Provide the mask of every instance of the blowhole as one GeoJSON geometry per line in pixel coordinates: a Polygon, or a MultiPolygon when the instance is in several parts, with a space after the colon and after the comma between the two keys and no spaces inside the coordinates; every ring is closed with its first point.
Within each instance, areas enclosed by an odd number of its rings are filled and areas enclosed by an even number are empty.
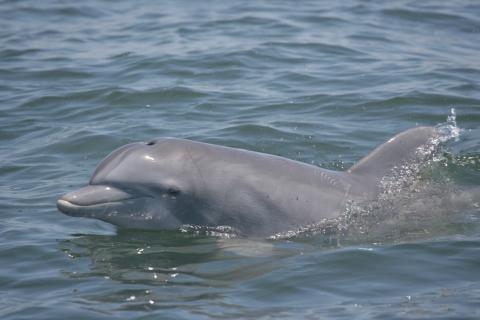
{"type": "Polygon", "coordinates": [[[155,145],[156,142],[153,140],[148,142],[145,144],[149,146],[155,145]]]}

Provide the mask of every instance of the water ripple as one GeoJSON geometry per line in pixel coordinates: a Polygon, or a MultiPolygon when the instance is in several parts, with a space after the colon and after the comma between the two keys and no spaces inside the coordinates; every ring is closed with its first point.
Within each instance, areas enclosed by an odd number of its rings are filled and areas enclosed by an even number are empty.
{"type": "Polygon", "coordinates": [[[256,2],[100,1],[66,2],[60,1],[0,0],[0,200],[0,319],[126,318],[296,318],[478,318],[479,282],[480,131],[479,4],[469,1],[335,2],[256,2]],[[376,211],[377,217],[393,216],[366,231],[358,226],[350,236],[311,232],[287,239],[245,239],[224,231],[191,227],[173,231],[118,230],[102,221],[66,217],[55,209],[55,200],[64,192],[83,186],[100,160],[117,147],[135,141],[147,141],[156,137],[175,136],[278,155],[335,170],[346,170],[382,142],[406,128],[444,123],[452,107],[457,111],[457,125],[462,130],[458,141],[449,142],[420,180],[425,188],[398,195],[376,211]],[[401,208],[403,215],[391,216],[401,208]]]}

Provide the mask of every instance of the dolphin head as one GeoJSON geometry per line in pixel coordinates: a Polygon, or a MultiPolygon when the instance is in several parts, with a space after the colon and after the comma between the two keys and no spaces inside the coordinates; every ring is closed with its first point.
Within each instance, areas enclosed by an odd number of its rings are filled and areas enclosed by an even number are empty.
{"type": "MultiPolygon", "coordinates": [[[[195,204],[195,166],[190,158],[187,140],[164,138],[153,140],[147,143],[134,143],[126,145],[114,151],[101,162],[93,174],[88,185],[78,190],[63,195],[57,202],[57,206],[60,211],[71,216],[93,218],[99,219],[121,227],[134,228],[175,228],[181,225],[187,215],[190,215],[195,204]]],[[[188,221],[196,221],[194,217],[189,217],[188,221]]]]}

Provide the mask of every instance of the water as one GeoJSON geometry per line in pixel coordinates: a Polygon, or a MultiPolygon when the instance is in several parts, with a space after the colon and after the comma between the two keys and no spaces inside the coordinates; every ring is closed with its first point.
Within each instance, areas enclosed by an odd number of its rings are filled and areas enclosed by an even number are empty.
{"type": "Polygon", "coordinates": [[[234,318],[437,319],[446,318],[478,319],[480,315],[480,216],[479,210],[480,144],[480,5],[474,1],[401,1],[381,3],[377,1],[246,2],[126,1],[0,1],[0,319],[187,319],[234,318]],[[313,228],[289,237],[261,240],[219,237],[214,232],[178,231],[150,232],[118,229],[99,221],[66,217],[56,210],[55,201],[62,193],[84,186],[97,163],[114,148],[133,141],[143,141],[160,136],[174,136],[271,153],[337,170],[345,170],[395,133],[419,125],[439,125],[446,122],[452,108],[456,109],[456,123],[461,130],[458,140],[451,139],[424,170],[421,179],[396,196],[388,197],[377,205],[354,211],[346,232],[319,232],[313,228]]]}

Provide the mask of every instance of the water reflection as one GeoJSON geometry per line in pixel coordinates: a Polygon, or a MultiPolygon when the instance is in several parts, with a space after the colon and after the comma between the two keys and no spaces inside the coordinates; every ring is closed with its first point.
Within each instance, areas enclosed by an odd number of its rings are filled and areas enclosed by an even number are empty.
{"type": "Polygon", "coordinates": [[[154,308],[171,307],[186,304],[197,303],[204,300],[221,304],[225,296],[241,283],[269,273],[277,269],[281,260],[300,254],[311,249],[310,245],[294,243],[289,241],[275,241],[240,239],[227,239],[189,232],[171,231],[148,232],[136,230],[119,230],[116,235],[76,235],[71,239],[61,241],[60,246],[67,256],[75,260],[75,266],[84,264],[84,271],[65,271],[65,275],[79,280],[97,278],[104,281],[104,286],[100,293],[92,292],[81,294],[81,298],[90,301],[116,304],[123,310],[148,310],[154,308]],[[118,281],[124,284],[118,287],[118,281]]]}
{"type": "Polygon", "coordinates": [[[287,242],[282,243],[264,240],[234,239],[226,239],[177,231],[167,231],[149,232],[137,230],[118,230],[117,235],[78,235],[74,238],[60,242],[62,250],[72,258],[78,258],[89,257],[92,263],[91,271],[82,276],[105,276],[115,280],[127,282],[131,281],[157,285],[171,283],[179,284],[188,281],[193,284],[222,285],[222,281],[228,283],[257,275],[272,269],[269,265],[272,261],[294,255],[306,249],[304,245],[287,242]]]}

